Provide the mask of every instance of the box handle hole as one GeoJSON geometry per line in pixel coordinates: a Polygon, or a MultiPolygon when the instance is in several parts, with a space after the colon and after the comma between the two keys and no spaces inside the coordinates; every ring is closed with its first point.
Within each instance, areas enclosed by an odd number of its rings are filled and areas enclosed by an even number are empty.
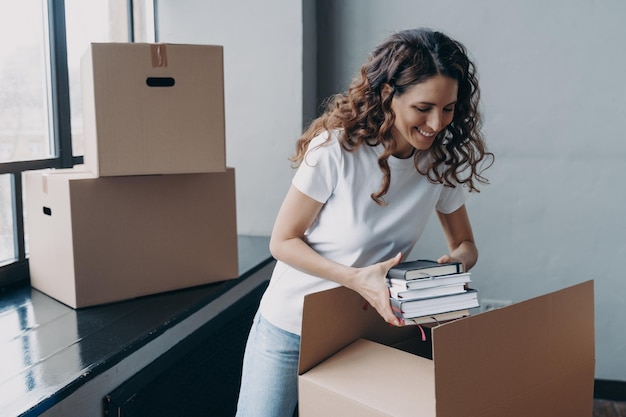
{"type": "Polygon", "coordinates": [[[146,84],[151,87],[171,87],[175,85],[175,81],[174,78],[170,77],[148,77],[146,80],[146,84]]]}
{"type": "Polygon", "coordinates": [[[51,208],[47,207],[44,206],[43,209],[43,213],[46,215],[51,216],[51,208]]]}

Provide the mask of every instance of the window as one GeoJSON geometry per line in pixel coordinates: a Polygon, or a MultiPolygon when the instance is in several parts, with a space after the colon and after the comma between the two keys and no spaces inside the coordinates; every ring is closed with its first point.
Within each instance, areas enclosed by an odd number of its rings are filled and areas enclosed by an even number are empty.
{"type": "Polygon", "coordinates": [[[28,236],[24,226],[23,199],[28,198],[22,191],[22,172],[33,169],[71,167],[82,162],[83,149],[80,80],[80,58],[91,42],[126,42],[135,40],[145,42],[154,42],[154,6],[151,0],[29,0],[10,2],[9,12],[0,14],[0,33],[5,41],[0,44],[0,83],[3,87],[0,91],[0,288],[26,280],[28,276],[28,236]]]}

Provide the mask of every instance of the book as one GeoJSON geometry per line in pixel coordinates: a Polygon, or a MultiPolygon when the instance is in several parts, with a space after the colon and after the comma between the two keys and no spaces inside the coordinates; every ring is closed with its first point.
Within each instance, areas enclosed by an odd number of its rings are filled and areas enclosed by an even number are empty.
{"type": "Polygon", "coordinates": [[[410,318],[404,318],[404,325],[414,325],[432,323],[441,323],[469,316],[470,314],[469,309],[463,309],[459,310],[425,316],[410,318]]]}
{"type": "Polygon", "coordinates": [[[435,261],[423,259],[418,260],[402,262],[391,268],[387,273],[387,277],[409,280],[424,278],[430,278],[436,276],[449,275],[463,272],[462,269],[462,264],[459,262],[452,262],[440,264],[435,261]]]}
{"type": "Polygon", "coordinates": [[[467,289],[465,292],[451,295],[445,295],[428,298],[413,300],[402,300],[390,297],[392,309],[397,316],[406,319],[450,312],[454,311],[479,307],[477,292],[475,289],[467,289]]]}
{"type": "Polygon", "coordinates": [[[425,279],[406,280],[401,278],[387,278],[387,283],[390,288],[397,288],[400,290],[407,290],[422,289],[462,283],[463,284],[467,284],[471,281],[470,272],[460,273],[433,277],[425,279]]]}
{"type": "Polygon", "coordinates": [[[390,296],[394,298],[406,300],[410,300],[435,297],[435,296],[455,294],[465,292],[465,283],[457,283],[459,284],[446,285],[442,285],[428,288],[408,290],[401,287],[395,287],[393,286],[389,287],[390,296]]]}

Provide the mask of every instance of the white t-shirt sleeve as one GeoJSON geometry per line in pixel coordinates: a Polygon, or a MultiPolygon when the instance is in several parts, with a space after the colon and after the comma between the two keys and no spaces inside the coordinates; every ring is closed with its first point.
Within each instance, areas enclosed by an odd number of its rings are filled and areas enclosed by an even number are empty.
{"type": "Polygon", "coordinates": [[[453,212],[460,208],[465,202],[467,198],[467,191],[462,185],[458,185],[454,188],[444,186],[441,193],[440,197],[436,205],[436,210],[444,214],[448,214],[453,212]]]}
{"type": "Polygon", "coordinates": [[[338,144],[334,138],[326,143],[327,134],[316,136],[310,143],[304,159],[298,169],[292,181],[293,185],[301,192],[319,202],[325,203],[332,194],[337,184],[338,178],[338,172],[341,161],[341,151],[338,144]]]}

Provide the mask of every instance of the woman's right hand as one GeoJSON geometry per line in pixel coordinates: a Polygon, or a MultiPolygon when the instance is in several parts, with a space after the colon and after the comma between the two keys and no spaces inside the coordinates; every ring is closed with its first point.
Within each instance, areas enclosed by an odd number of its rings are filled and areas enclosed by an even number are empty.
{"type": "Polygon", "coordinates": [[[389,290],[386,281],[386,277],[388,270],[400,262],[402,254],[398,253],[395,257],[372,265],[364,268],[360,268],[350,286],[354,290],[360,294],[378,313],[386,322],[396,326],[401,326],[405,323],[393,313],[390,302],[389,290]]]}

